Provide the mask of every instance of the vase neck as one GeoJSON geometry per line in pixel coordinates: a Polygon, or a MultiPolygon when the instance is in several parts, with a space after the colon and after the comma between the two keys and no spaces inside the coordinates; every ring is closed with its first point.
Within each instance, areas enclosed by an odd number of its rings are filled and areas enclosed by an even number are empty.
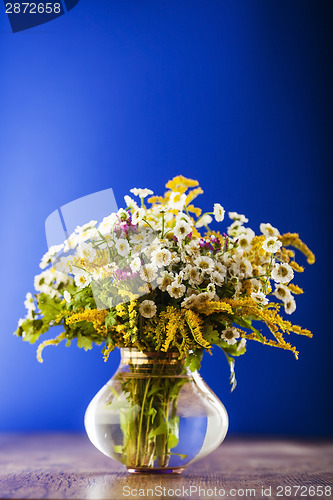
{"type": "Polygon", "coordinates": [[[153,371],[158,372],[160,371],[166,373],[180,373],[184,368],[184,359],[179,359],[179,352],[143,352],[136,349],[125,348],[121,348],[121,365],[128,365],[133,370],[137,372],[146,373],[153,371]]]}

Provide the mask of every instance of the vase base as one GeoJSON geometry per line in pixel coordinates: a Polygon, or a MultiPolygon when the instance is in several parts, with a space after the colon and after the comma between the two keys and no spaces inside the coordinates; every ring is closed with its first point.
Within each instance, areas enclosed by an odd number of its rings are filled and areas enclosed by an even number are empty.
{"type": "Polygon", "coordinates": [[[134,467],[135,468],[128,467],[127,469],[129,473],[134,474],[140,473],[143,474],[181,474],[185,468],[186,467],[165,468],[134,467]]]}

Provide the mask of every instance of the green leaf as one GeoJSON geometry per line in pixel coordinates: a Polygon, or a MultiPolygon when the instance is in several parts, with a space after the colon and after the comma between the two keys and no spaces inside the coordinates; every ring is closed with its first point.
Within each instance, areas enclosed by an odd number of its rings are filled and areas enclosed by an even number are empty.
{"type": "Polygon", "coordinates": [[[203,331],[203,335],[205,339],[206,340],[211,344],[217,344],[220,338],[219,333],[216,329],[214,329],[213,325],[208,325],[203,331]]]}
{"type": "Polygon", "coordinates": [[[168,426],[167,422],[162,422],[156,429],[152,429],[149,434],[148,438],[151,439],[159,435],[166,434],[168,433],[168,426]]]}
{"type": "Polygon", "coordinates": [[[189,367],[192,372],[198,370],[200,370],[202,354],[201,352],[200,355],[196,353],[189,353],[185,360],[185,367],[189,367]]]}
{"type": "Polygon", "coordinates": [[[234,316],[233,320],[232,320],[236,325],[249,329],[254,332],[254,333],[260,342],[264,343],[264,339],[260,331],[253,327],[251,319],[234,316]]]}
{"type": "Polygon", "coordinates": [[[169,431],[168,440],[168,448],[172,448],[176,447],[179,441],[179,417],[174,417],[169,420],[168,425],[168,433],[169,431]]]}
{"type": "Polygon", "coordinates": [[[113,448],[114,452],[120,454],[124,453],[123,452],[123,446],[121,445],[114,445],[113,448]]]}
{"type": "Polygon", "coordinates": [[[78,333],[77,338],[77,344],[79,348],[84,348],[85,351],[92,349],[92,340],[85,336],[80,333],[78,333]]]}
{"type": "Polygon", "coordinates": [[[105,321],[105,325],[111,327],[115,326],[117,323],[115,316],[116,318],[116,312],[115,310],[111,310],[106,317],[105,321]]]}

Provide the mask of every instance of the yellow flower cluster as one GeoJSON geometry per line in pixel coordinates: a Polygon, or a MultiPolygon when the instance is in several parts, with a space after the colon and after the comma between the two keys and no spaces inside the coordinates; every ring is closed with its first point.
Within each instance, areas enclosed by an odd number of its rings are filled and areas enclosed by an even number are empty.
{"type": "Polygon", "coordinates": [[[68,325],[79,322],[84,321],[92,323],[94,328],[98,334],[103,335],[101,336],[106,336],[107,332],[107,328],[105,324],[105,320],[108,313],[108,311],[104,309],[100,310],[101,309],[88,309],[84,311],[76,313],[72,312],[65,320],[65,324],[68,325]]]}

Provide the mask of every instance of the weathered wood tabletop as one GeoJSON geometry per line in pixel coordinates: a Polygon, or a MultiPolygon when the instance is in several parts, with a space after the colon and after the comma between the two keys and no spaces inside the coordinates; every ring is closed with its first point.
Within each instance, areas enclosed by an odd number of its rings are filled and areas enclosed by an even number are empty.
{"type": "Polygon", "coordinates": [[[151,498],[189,498],[193,499],[210,498],[295,498],[300,497],[331,498],[333,490],[333,443],[322,440],[275,439],[228,437],[221,447],[207,457],[190,466],[180,475],[128,475],[121,465],[98,452],[90,443],[85,435],[77,434],[0,434],[0,498],[59,499],[117,499],[150,497],[151,498]]]}

